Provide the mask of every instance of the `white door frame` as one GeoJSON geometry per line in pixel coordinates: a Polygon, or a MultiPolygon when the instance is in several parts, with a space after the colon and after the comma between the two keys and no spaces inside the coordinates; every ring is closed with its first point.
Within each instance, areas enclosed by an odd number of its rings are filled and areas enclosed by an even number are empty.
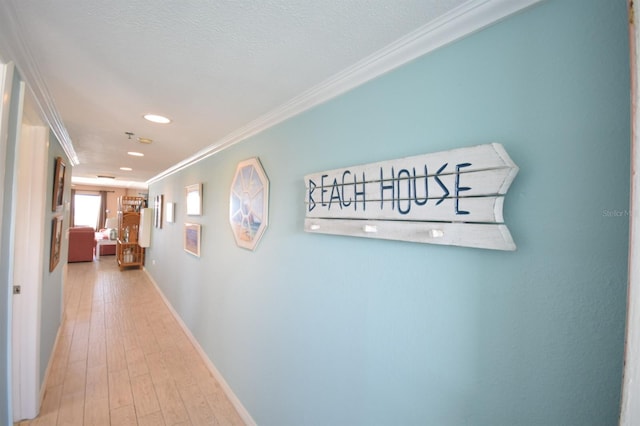
{"type": "MultiPolygon", "coordinates": [[[[0,62],[0,165],[2,168],[0,175],[0,241],[2,241],[4,204],[5,202],[5,180],[7,179],[5,166],[7,157],[8,140],[11,104],[11,97],[13,85],[14,65],[10,62],[6,64],[0,62]]],[[[7,259],[7,264],[11,269],[12,265],[12,251],[7,247],[0,247],[0,255],[7,259]]],[[[10,400],[6,403],[9,405],[8,409],[11,413],[12,388],[11,385],[11,378],[7,377],[8,382],[7,391],[7,395],[10,400]]],[[[3,314],[6,315],[7,327],[11,324],[11,300],[9,299],[7,307],[9,311],[3,314]]],[[[7,375],[12,374],[11,368],[11,355],[7,350],[7,375]]],[[[11,333],[7,329],[8,346],[11,333]]],[[[7,277],[10,281],[10,271],[5,271],[7,277]]],[[[9,288],[2,288],[2,291],[9,292],[9,288]]],[[[9,281],[5,285],[9,286],[9,281]]],[[[9,230],[13,227],[8,226],[9,230]]]]}
{"type": "MultiPolygon", "coordinates": [[[[0,166],[4,167],[6,159],[9,115],[11,94],[11,87],[13,79],[13,71],[14,67],[12,63],[4,64],[0,62],[0,148],[0,166]]],[[[5,178],[3,172],[0,177],[0,224],[2,224],[4,199],[4,182],[5,178]]],[[[2,226],[0,226],[0,242],[2,239],[2,226]]]]}
{"type": "Polygon", "coordinates": [[[13,224],[13,196],[15,192],[15,186],[10,188],[5,195],[5,184],[7,180],[11,181],[14,177],[6,175],[7,149],[14,144],[14,140],[9,141],[9,129],[11,124],[15,123],[15,111],[12,111],[12,93],[17,89],[13,87],[15,65],[10,62],[6,64],[0,64],[0,96],[2,101],[0,105],[0,158],[2,169],[0,184],[0,199],[2,207],[0,211],[0,241],[2,241],[2,232],[8,233],[7,246],[0,247],[4,251],[0,254],[5,258],[8,270],[4,272],[7,281],[2,283],[7,286],[1,289],[7,292],[8,299],[6,316],[7,326],[7,396],[9,400],[7,402],[9,413],[13,412],[12,406],[13,396],[13,372],[12,354],[9,348],[13,349],[11,342],[12,307],[13,301],[9,295],[11,291],[13,268],[13,238],[15,234],[13,224]],[[7,212],[9,217],[4,218],[4,208],[5,202],[11,202],[11,209],[7,212]]]}
{"type": "Polygon", "coordinates": [[[640,93],[638,88],[639,72],[636,47],[640,44],[640,36],[635,20],[638,16],[638,7],[631,0],[629,5],[630,27],[629,36],[630,46],[631,91],[631,187],[630,202],[629,278],[625,356],[621,404],[620,426],[631,426],[640,424],[640,337],[638,333],[640,329],[640,228],[640,174],[640,142],[638,132],[640,124],[640,115],[637,107],[640,100],[640,93]]]}

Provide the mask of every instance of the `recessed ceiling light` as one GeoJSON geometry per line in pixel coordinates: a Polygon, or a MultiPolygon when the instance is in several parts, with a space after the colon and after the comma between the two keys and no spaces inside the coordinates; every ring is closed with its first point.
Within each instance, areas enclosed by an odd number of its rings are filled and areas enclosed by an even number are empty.
{"type": "Polygon", "coordinates": [[[171,122],[169,118],[162,116],[154,114],[147,114],[143,117],[147,120],[156,123],[163,124],[167,124],[171,122]]]}
{"type": "Polygon", "coordinates": [[[120,170],[125,171],[132,171],[133,169],[129,167],[120,167],[120,170]]]}
{"type": "Polygon", "coordinates": [[[139,137],[137,138],[138,142],[145,144],[150,144],[154,141],[153,140],[149,138],[139,137]]]}
{"type": "Polygon", "coordinates": [[[128,155],[140,157],[144,156],[144,154],[143,153],[130,151],[129,153],[128,151],[128,155]]]}

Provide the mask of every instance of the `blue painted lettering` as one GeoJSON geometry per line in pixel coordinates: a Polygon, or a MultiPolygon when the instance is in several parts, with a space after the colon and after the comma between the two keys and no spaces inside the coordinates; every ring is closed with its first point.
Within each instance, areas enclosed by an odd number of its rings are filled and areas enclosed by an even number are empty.
{"type": "MultiPolygon", "coordinates": [[[[344,190],[345,182],[345,178],[347,174],[351,175],[351,173],[349,170],[345,170],[342,175],[342,181],[341,185],[342,193],[342,202],[344,207],[348,207],[352,203],[352,199],[350,197],[348,201],[345,199],[344,190]]],[[[355,177],[354,179],[354,191],[355,189],[355,177]]]]}
{"type": "Polygon", "coordinates": [[[329,191],[325,189],[324,179],[329,176],[325,174],[321,176],[321,204],[322,206],[326,206],[327,204],[325,203],[324,194],[325,193],[329,191]]]}
{"type": "Polygon", "coordinates": [[[315,208],[316,204],[314,199],[313,198],[313,193],[317,186],[313,180],[309,180],[309,193],[308,206],[308,210],[309,212],[313,210],[315,208]]]}
{"type": "MultiPolygon", "coordinates": [[[[465,192],[470,191],[472,187],[463,185],[470,177],[466,175],[464,169],[473,165],[469,162],[455,163],[454,172],[447,172],[449,163],[441,164],[435,173],[429,176],[429,168],[427,164],[423,164],[417,167],[400,168],[397,172],[395,167],[379,167],[379,192],[380,200],[379,209],[384,210],[385,206],[392,211],[397,211],[401,215],[410,215],[412,210],[428,205],[430,194],[430,183],[433,194],[433,188],[439,188],[440,195],[431,195],[435,202],[432,206],[437,207],[449,198],[453,199],[453,209],[456,215],[467,215],[471,213],[462,207],[460,199],[464,205],[465,192]]],[[[308,179],[308,201],[307,206],[309,213],[319,206],[324,207],[328,210],[337,208],[341,210],[353,206],[353,211],[366,211],[367,198],[366,193],[368,183],[364,171],[353,172],[349,169],[344,169],[335,174],[322,174],[318,185],[314,180],[308,179]]],[[[369,183],[378,184],[377,179],[369,183]]]]}
{"type": "Polygon", "coordinates": [[[405,169],[401,169],[398,173],[397,178],[397,191],[398,209],[399,213],[404,215],[409,213],[411,209],[411,184],[410,175],[409,171],[405,169]],[[406,180],[408,193],[406,199],[407,204],[406,209],[402,208],[401,202],[403,198],[401,194],[401,183],[404,183],[406,180]],[[402,176],[406,175],[406,178],[403,182],[402,177],[402,176]]]}
{"type": "Polygon", "coordinates": [[[419,201],[418,197],[416,185],[417,178],[416,177],[416,171],[413,167],[413,190],[414,202],[419,206],[425,205],[427,203],[429,191],[428,190],[428,176],[427,165],[424,165],[424,179],[425,195],[423,199],[419,201]]]}
{"type": "Polygon", "coordinates": [[[438,184],[443,190],[445,192],[441,198],[436,202],[436,206],[442,203],[446,198],[449,194],[449,191],[440,179],[439,176],[444,170],[447,167],[448,163],[445,163],[444,165],[439,168],[434,176],[434,178],[438,184]]]}
{"type": "Polygon", "coordinates": [[[358,195],[362,197],[362,203],[363,211],[366,210],[366,197],[365,193],[366,189],[366,183],[365,174],[363,171],[362,176],[362,180],[361,184],[362,186],[362,190],[360,191],[357,190],[357,178],[355,174],[354,177],[354,208],[357,212],[358,199],[358,195]]]}
{"type": "Polygon", "coordinates": [[[336,178],[334,178],[333,184],[332,186],[331,195],[329,203],[328,210],[330,210],[332,202],[336,199],[340,207],[341,210],[342,208],[342,201],[340,196],[340,192],[338,188],[338,183],[336,178]]]}
{"type": "Polygon", "coordinates": [[[455,189],[455,213],[458,215],[468,215],[470,211],[460,210],[459,205],[459,193],[465,191],[472,189],[469,187],[460,187],[460,168],[467,167],[471,166],[471,163],[461,163],[456,165],[455,189]]]}
{"type": "Polygon", "coordinates": [[[383,169],[384,168],[380,167],[380,209],[382,210],[384,205],[385,199],[385,195],[384,197],[385,190],[391,190],[391,201],[392,205],[390,209],[395,210],[395,187],[394,183],[395,177],[394,167],[391,168],[391,184],[385,185],[383,169]]]}

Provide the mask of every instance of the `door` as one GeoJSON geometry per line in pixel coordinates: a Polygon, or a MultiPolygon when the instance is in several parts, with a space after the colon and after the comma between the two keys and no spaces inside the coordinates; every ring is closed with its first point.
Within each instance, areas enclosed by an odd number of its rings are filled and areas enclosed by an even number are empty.
{"type": "Polygon", "coordinates": [[[46,180],[48,139],[48,131],[46,127],[23,123],[19,137],[17,165],[17,186],[15,218],[13,286],[20,286],[19,294],[13,294],[12,325],[13,399],[14,421],[35,418],[39,411],[41,377],[40,352],[40,319],[44,263],[45,219],[46,180]]]}

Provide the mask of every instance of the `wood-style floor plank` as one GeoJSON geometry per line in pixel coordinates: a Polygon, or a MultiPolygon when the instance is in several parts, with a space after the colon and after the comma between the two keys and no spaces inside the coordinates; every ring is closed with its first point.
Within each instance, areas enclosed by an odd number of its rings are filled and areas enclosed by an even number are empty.
{"type": "Polygon", "coordinates": [[[137,420],[134,405],[127,405],[111,410],[111,425],[130,426],[137,426],[137,420]]]}
{"type": "Polygon", "coordinates": [[[111,411],[124,406],[133,404],[133,398],[128,370],[120,370],[113,372],[109,372],[109,398],[111,411]]]}
{"type": "Polygon", "coordinates": [[[150,375],[146,374],[132,378],[131,383],[135,404],[136,412],[139,417],[145,417],[149,415],[160,411],[160,407],[150,375]]]}
{"type": "Polygon", "coordinates": [[[189,415],[174,382],[170,380],[154,383],[154,385],[161,409],[166,423],[172,425],[190,423],[189,419],[189,415]]]}
{"type": "Polygon", "coordinates": [[[93,425],[102,426],[223,425],[236,426],[244,423],[201,358],[143,271],[137,270],[119,270],[113,257],[105,256],[99,261],[69,264],[65,281],[64,301],[65,309],[57,343],[54,349],[39,417],[19,422],[20,426],[70,426],[93,425]]]}
{"type": "Polygon", "coordinates": [[[149,415],[141,417],[138,417],[138,426],[165,426],[166,424],[163,417],[162,412],[158,411],[160,412],[153,413],[149,415]]]}

